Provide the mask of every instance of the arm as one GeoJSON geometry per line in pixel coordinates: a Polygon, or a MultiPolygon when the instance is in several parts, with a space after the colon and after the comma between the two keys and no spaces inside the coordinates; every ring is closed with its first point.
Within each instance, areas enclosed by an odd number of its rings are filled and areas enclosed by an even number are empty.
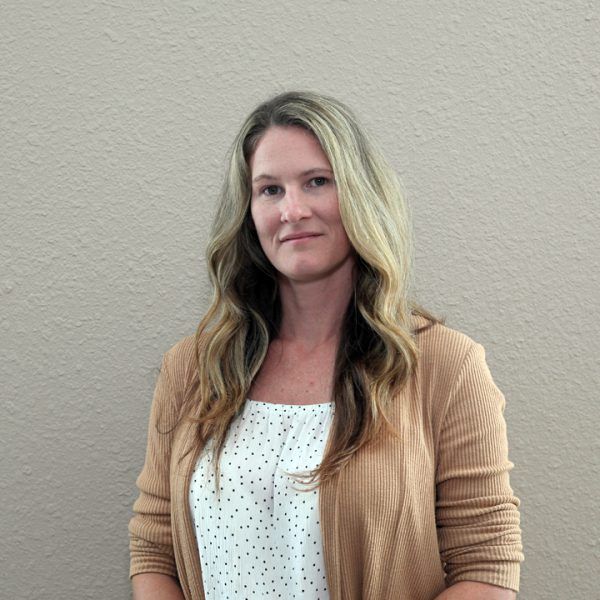
{"type": "Polygon", "coordinates": [[[515,591],[491,585],[478,582],[462,581],[452,586],[436,597],[435,600],[515,600],[517,596],[515,591]]]}
{"type": "Polygon", "coordinates": [[[173,431],[178,418],[178,403],[169,374],[169,352],[163,358],[161,369],[156,383],[149,422],[145,463],[136,483],[140,493],[133,507],[134,515],[129,524],[130,548],[130,577],[137,576],[133,583],[137,600],[154,598],[149,590],[154,590],[153,583],[162,582],[157,590],[173,588],[173,583],[178,579],[171,533],[170,494],[170,460],[173,431]]]}
{"type": "Polygon", "coordinates": [[[184,600],[183,594],[176,580],[170,576],[157,573],[142,573],[132,577],[133,600],[184,600]]]}
{"type": "Polygon", "coordinates": [[[460,582],[468,582],[471,587],[476,583],[498,586],[492,591],[506,595],[511,590],[518,591],[520,566],[522,551],[518,511],[519,501],[514,495],[509,483],[508,473],[512,466],[508,459],[506,428],[503,413],[506,399],[494,383],[485,360],[485,351],[480,344],[474,343],[466,354],[445,406],[438,442],[436,474],[436,516],[440,553],[447,576],[446,581],[448,589],[441,597],[445,600],[460,596],[460,588],[452,589],[460,582]]]}

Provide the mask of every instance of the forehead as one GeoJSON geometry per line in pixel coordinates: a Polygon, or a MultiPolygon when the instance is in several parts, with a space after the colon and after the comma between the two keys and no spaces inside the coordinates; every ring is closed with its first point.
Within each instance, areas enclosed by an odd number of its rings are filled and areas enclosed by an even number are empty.
{"type": "Polygon", "coordinates": [[[272,169],[296,166],[300,168],[330,168],[330,164],[317,138],[310,132],[300,127],[289,127],[273,126],[268,129],[259,141],[249,161],[249,165],[254,176],[259,170],[270,168],[272,169]]]}

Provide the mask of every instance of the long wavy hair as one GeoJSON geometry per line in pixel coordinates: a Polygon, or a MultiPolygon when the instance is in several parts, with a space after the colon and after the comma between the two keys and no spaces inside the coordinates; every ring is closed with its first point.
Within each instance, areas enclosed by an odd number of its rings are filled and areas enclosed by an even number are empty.
{"type": "Polygon", "coordinates": [[[259,105],[244,122],[231,147],[228,166],[207,248],[207,264],[213,288],[212,301],[196,332],[197,373],[184,401],[182,415],[197,424],[197,444],[212,443],[217,495],[220,478],[219,462],[229,426],[244,406],[250,388],[266,356],[270,341],[277,337],[282,316],[277,273],[261,248],[250,214],[251,182],[249,160],[261,138],[271,126],[300,127],[315,135],[329,161],[334,174],[342,222],[357,256],[353,294],[343,321],[343,329],[335,361],[333,399],[335,407],[330,446],[319,467],[307,473],[290,475],[315,488],[340,471],[360,448],[384,435],[381,428],[392,435],[398,435],[385,411],[414,371],[418,362],[417,331],[411,331],[411,315],[417,314],[429,320],[427,328],[442,321],[408,298],[412,269],[412,237],[408,210],[396,175],[346,105],[330,97],[308,92],[286,92],[259,105]]]}

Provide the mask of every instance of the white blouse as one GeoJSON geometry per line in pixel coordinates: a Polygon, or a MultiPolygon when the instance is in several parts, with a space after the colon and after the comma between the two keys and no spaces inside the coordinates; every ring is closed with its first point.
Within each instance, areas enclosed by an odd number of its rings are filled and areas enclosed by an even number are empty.
{"type": "Polygon", "coordinates": [[[299,473],[318,467],[322,459],[334,410],[334,403],[303,405],[278,404],[248,400],[228,431],[220,462],[220,498],[216,495],[211,445],[207,446],[200,455],[190,485],[190,507],[194,522],[206,600],[218,600],[246,598],[329,599],[319,522],[318,491],[298,491],[311,487],[294,480],[282,472],[299,473]]]}

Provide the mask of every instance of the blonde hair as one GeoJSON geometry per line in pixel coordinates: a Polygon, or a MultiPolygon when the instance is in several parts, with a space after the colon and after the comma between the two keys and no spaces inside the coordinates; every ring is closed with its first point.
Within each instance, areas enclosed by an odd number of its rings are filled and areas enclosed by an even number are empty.
{"type": "Polygon", "coordinates": [[[250,209],[251,189],[249,159],[268,127],[302,127],[316,136],[332,167],[337,188],[341,219],[358,259],[353,297],[346,313],[335,365],[333,395],[335,406],[330,447],[318,468],[305,475],[295,475],[318,485],[341,470],[357,450],[380,437],[382,427],[393,435],[397,435],[384,410],[406,383],[418,363],[418,352],[415,336],[419,331],[411,331],[411,315],[420,314],[433,324],[441,321],[408,298],[412,270],[411,231],[408,210],[396,175],[347,107],[331,97],[308,92],[286,92],[259,105],[245,120],[230,150],[229,163],[207,249],[207,265],[213,287],[213,299],[196,332],[197,376],[187,394],[182,413],[198,425],[197,444],[213,443],[217,494],[219,490],[219,461],[230,423],[243,408],[252,382],[263,363],[270,342],[277,335],[281,314],[276,271],[264,254],[252,224],[250,209]]]}

